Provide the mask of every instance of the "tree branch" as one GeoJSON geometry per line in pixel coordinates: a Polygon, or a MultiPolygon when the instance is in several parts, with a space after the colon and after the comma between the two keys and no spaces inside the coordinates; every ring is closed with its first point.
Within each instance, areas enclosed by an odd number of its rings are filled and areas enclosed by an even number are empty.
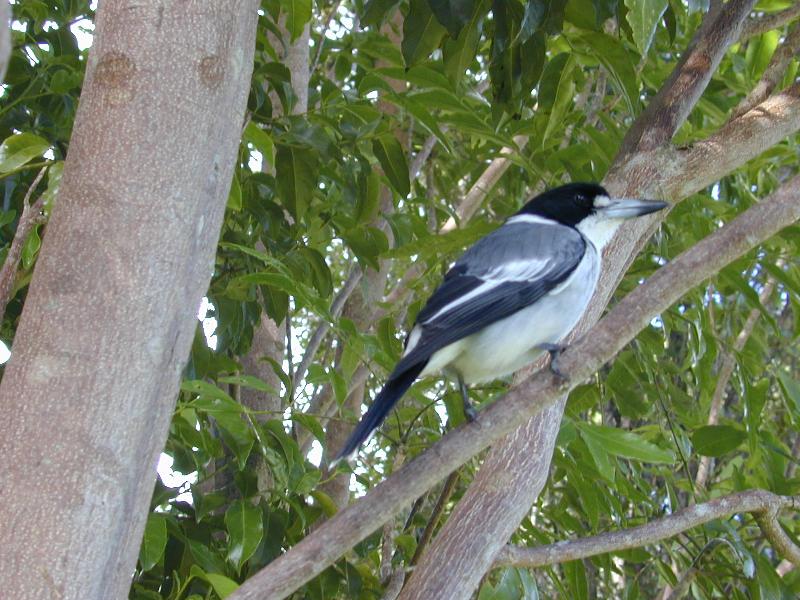
{"type": "Polygon", "coordinates": [[[683,123],[705,89],[728,48],[739,39],[743,24],[756,0],[731,0],[722,7],[710,10],[686,51],[668,79],[625,136],[620,149],[620,156],[624,157],[636,151],[647,151],[660,147],[672,138],[679,125],[683,123]]]}
{"type": "MultiPolygon", "coordinates": [[[[472,218],[488,194],[507,170],[511,164],[508,154],[522,150],[528,142],[528,136],[519,135],[512,138],[517,148],[506,147],[501,150],[499,156],[494,159],[474,183],[467,194],[459,204],[456,210],[459,224],[465,222],[472,218]]],[[[446,233],[458,227],[455,217],[450,217],[440,229],[440,233],[446,233]]]]}
{"type": "Polygon", "coordinates": [[[740,38],[742,41],[754,36],[759,35],[771,30],[781,27],[790,21],[800,16],[800,4],[796,3],[794,5],[782,11],[752,18],[747,21],[742,31],[740,38]]]}
{"type": "MultiPolygon", "coordinates": [[[[761,313],[760,308],[752,308],[742,328],[736,338],[730,351],[724,354],[717,375],[717,380],[710,405],[707,425],[717,425],[728,385],[736,364],[736,355],[741,352],[753,331],[761,313]]],[[[704,489],[711,470],[713,458],[709,456],[702,456],[698,466],[695,481],[695,488],[704,489]]],[[[766,304],[774,289],[776,281],[773,277],[769,277],[759,296],[761,303],[766,304]]]]}
{"type": "MultiPolygon", "coordinates": [[[[765,536],[770,543],[779,555],[787,559],[797,567],[800,566],[800,549],[789,537],[781,526],[778,520],[778,516],[781,506],[779,505],[771,505],[762,512],[756,514],[756,520],[765,536]]],[[[791,508],[797,508],[800,503],[800,498],[792,497],[793,502],[791,508]]]]}
{"type": "Polygon", "coordinates": [[[800,176],[794,178],[769,197],[746,211],[729,224],[703,240],[654,274],[649,280],[626,296],[611,312],[560,357],[560,367],[568,379],[557,379],[546,371],[541,371],[511,390],[480,413],[478,419],[444,436],[427,450],[353,504],[345,508],[310,535],[247,581],[231,596],[231,600],[251,600],[262,597],[283,598],[324,570],[349,548],[372,532],[422,493],[501,436],[510,432],[532,416],[550,406],[612,358],[658,314],[676,302],[685,293],[749,250],[800,218],[800,176]]]}
{"type": "Polygon", "coordinates": [[[751,110],[766,99],[775,89],[782,78],[790,62],[800,50],[800,24],[793,27],[782,44],[776,49],[768,66],[759,81],[754,87],[732,112],[731,120],[751,110]]]}
{"type": "Polygon", "coordinates": [[[708,502],[687,507],[667,516],[633,528],[609,532],[581,539],[563,541],[543,546],[529,548],[509,545],[502,549],[494,561],[492,568],[507,567],[520,567],[535,568],[653,544],[709,522],[738,513],[756,513],[757,520],[769,515],[770,528],[780,530],[778,534],[765,534],[782,556],[793,556],[793,550],[782,551],[784,540],[774,543],[772,535],[777,540],[781,534],[791,543],[776,519],[778,511],[785,508],[797,510],[800,506],[800,496],[780,496],[765,490],[748,490],[712,500],[708,502]]]}
{"type": "Polygon", "coordinates": [[[47,167],[43,167],[39,172],[29,187],[23,199],[22,206],[22,212],[8,253],[0,271],[0,322],[3,319],[7,305],[10,300],[19,266],[24,245],[34,227],[44,221],[42,211],[44,204],[44,197],[40,197],[36,202],[30,204],[30,198],[47,171],[47,167]]]}
{"type": "MultiPolygon", "coordinates": [[[[315,330],[310,339],[300,363],[295,372],[292,381],[293,389],[296,389],[305,376],[310,365],[313,360],[315,355],[321,344],[331,327],[331,323],[327,321],[322,321],[315,330]]],[[[341,289],[331,304],[331,317],[335,320],[340,316],[346,302],[356,288],[362,277],[363,273],[360,267],[357,265],[352,268],[348,277],[341,289]]]]}

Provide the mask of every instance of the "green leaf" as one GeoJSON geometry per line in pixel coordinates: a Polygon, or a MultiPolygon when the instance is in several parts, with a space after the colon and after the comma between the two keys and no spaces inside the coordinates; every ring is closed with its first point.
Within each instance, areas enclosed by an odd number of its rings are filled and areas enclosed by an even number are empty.
{"type": "Polygon", "coordinates": [[[656,29],[661,18],[668,5],[668,0],[623,0],[628,10],[626,17],[631,29],[635,43],[641,55],[645,56],[652,42],[656,29]]]}
{"type": "Polygon", "coordinates": [[[275,166],[278,192],[286,207],[295,219],[299,221],[303,218],[317,184],[318,159],[316,153],[306,147],[301,148],[293,146],[279,145],[276,156],[275,166]]]}
{"type": "Polygon", "coordinates": [[[312,14],[312,4],[311,0],[281,0],[282,7],[286,14],[285,25],[291,36],[291,41],[294,42],[302,33],[306,24],[310,21],[312,14]]]}
{"type": "Polygon", "coordinates": [[[316,417],[300,412],[293,412],[291,416],[292,420],[300,424],[308,430],[319,441],[324,444],[325,438],[324,430],[318,419],[316,417]]]}
{"type": "Polygon", "coordinates": [[[542,24],[547,11],[547,6],[544,0],[528,0],[526,4],[525,9],[518,36],[515,41],[520,44],[524,44],[539,28],[542,24]]]}
{"type": "Polygon", "coordinates": [[[441,25],[445,27],[452,38],[457,38],[463,28],[471,19],[476,4],[476,0],[427,0],[430,8],[441,25]]]}
{"type": "Polygon", "coordinates": [[[227,208],[239,212],[242,208],[242,193],[241,186],[236,175],[234,175],[231,182],[231,186],[227,203],[227,208]]]}
{"type": "Polygon", "coordinates": [[[327,517],[331,517],[338,512],[338,507],[329,495],[319,489],[315,489],[310,492],[311,497],[318,503],[327,517]]]}
{"type": "Polygon", "coordinates": [[[462,29],[457,38],[447,38],[442,47],[442,57],[445,73],[450,81],[457,82],[462,78],[466,70],[475,59],[476,50],[481,36],[483,19],[485,15],[484,7],[480,7],[475,12],[471,21],[462,29]]]}
{"type": "Polygon", "coordinates": [[[402,52],[406,65],[410,67],[429,56],[432,51],[439,46],[440,42],[446,33],[446,29],[439,23],[430,8],[427,0],[411,0],[409,11],[403,23],[403,38],[401,46],[402,52]]]}
{"type": "Polygon", "coordinates": [[[566,582],[570,590],[570,597],[574,600],[584,600],[588,599],[588,584],[586,576],[585,567],[583,562],[579,560],[575,560],[564,563],[563,567],[566,578],[566,582]]]}
{"type": "Polygon", "coordinates": [[[596,59],[600,61],[610,75],[612,83],[617,91],[624,99],[631,114],[635,114],[639,105],[638,92],[638,83],[634,67],[629,54],[618,40],[604,33],[592,32],[585,32],[575,39],[585,44],[596,59]]]}
{"type": "Polygon", "coordinates": [[[400,0],[368,0],[365,4],[363,14],[361,20],[362,25],[367,26],[381,25],[400,2],[400,0]]]}
{"type": "Polygon", "coordinates": [[[407,110],[430,134],[434,135],[441,144],[446,148],[449,153],[454,151],[447,137],[440,128],[436,119],[423,104],[416,102],[412,96],[406,96],[396,95],[393,99],[407,110]]]}
{"type": "Polygon", "coordinates": [[[698,454],[706,456],[719,457],[735,449],[747,438],[747,434],[743,431],[733,426],[727,425],[708,425],[696,429],[692,435],[691,440],[695,450],[698,454]]]}
{"type": "Polygon", "coordinates": [[[409,171],[404,151],[395,136],[390,133],[385,133],[375,138],[372,145],[373,151],[390,183],[397,193],[402,197],[406,197],[410,192],[410,188],[409,171]]]}
{"type": "Polygon", "coordinates": [[[265,131],[258,126],[255,122],[250,121],[245,129],[243,137],[244,141],[251,143],[257,151],[261,153],[264,160],[273,167],[275,166],[275,153],[274,144],[271,136],[265,131]]]}
{"type": "Polygon", "coordinates": [[[228,559],[239,571],[243,563],[250,558],[257,548],[262,538],[263,532],[262,511],[245,500],[236,500],[226,512],[224,519],[228,535],[228,559]]]}
{"type": "Polygon", "coordinates": [[[612,455],[644,462],[672,464],[675,460],[673,453],[645,440],[639,434],[610,427],[585,423],[578,423],[578,428],[585,440],[590,440],[602,446],[608,453],[612,455]]]}
{"type": "Polygon", "coordinates": [[[167,541],[167,534],[166,519],[162,514],[156,513],[150,513],[146,524],[139,555],[139,560],[143,571],[147,571],[153,568],[163,556],[167,541]]]}
{"type": "Polygon", "coordinates": [[[19,133],[6,138],[0,146],[0,174],[7,173],[20,167],[36,157],[40,156],[49,149],[50,145],[46,140],[34,134],[28,133],[19,133]]]}
{"type": "Polygon", "coordinates": [[[800,419],[800,383],[796,380],[792,378],[787,374],[783,372],[778,372],[778,378],[782,392],[786,401],[796,420],[800,419]]]}
{"type": "Polygon", "coordinates": [[[380,195],[380,176],[374,169],[370,169],[367,174],[359,178],[359,193],[357,197],[356,215],[355,216],[357,224],[363,224],[372,221],[377,215],[379,207],[380,195]]]}
{"type": "Polygon", "coordinates": [[[583,439],[590,454],[598,473],[610,483],[614,483],[617,465],[610,452],[606,448],[602,442],[590,436],[584,436],[583,439]]]}
{"type": "Polygon", "coordinates": [[[205,577],[207,581],[211,584],[216,594],[223,600],[237,590],[240,585],[226,576],[214,573],[208,573],[205,577]]]}
{"type": "Polygon", "coordinates": [[[39,227],[37,225],[31,229],[29,234],[23,245],[22,252],[22,266],[25,270],[29,270],[32,267],[41,245],[41,239],[38,232],[39,227]]]}
{"type": "Polygon", "coordinates": [[[49,166],[47,174],[47,187],[42,196],[44,200],[44,210],[46,214],[50,213],[54,204],[60,185],[63,172],[64,162],[62,161],[57,161],[49,166]]]}
{"type": "Polygon", "coordinates": [[[237,375],[231,376],[219,377],[218,381],[221,383],[226,383],[238,385],[271,394],[276,394],[277,390],[262,380],[254,376],[248,375],[237,375]]]}
{"type": "Polygon", "coordinates": [[[572,105],[575,92],[575,82],[572,73],[575,63],[574,57],[570,55],[565,62],[564,67],[560,74],[556,90],[555,96],[546,128],[542,138],[542,145],[551,136],[557,127],[563,125],[564,118],[568,109],[572,105]]]}
{"type": "Polygon", "coordinates": [[[202,399],[218,400],[219,402],[215,405],[220,407],[219,410],[224,410],[238,412],[242,411],[241,405],[236,402],[225,392],[218,387],[210,383],[200,380],[186,380],[181,382],[181,390],[198,395],[202,399]]]}

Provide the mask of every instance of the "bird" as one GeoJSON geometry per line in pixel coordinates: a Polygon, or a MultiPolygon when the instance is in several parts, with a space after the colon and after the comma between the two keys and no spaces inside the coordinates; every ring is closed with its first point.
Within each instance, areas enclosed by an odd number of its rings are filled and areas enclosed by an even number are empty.
{"type": "Polygon", "coordinates": [[[572,330],[586,309],[596,288],[601,269],[602,250],[623,221],[659,211],[669,206],[666,202],[655,200],[613,198],[601,185],[594,183],[570,183],[546,191],[534,197],[499,227],[470,246],[447,272],[443,281],[417,315],[400,359],[384,385],[331,464],[350,459],[381,423],[417,378],[441,372],[457,381],[467,419],[473,420],[476,414],[469,401],[467,385],[502,378],[531,363],[547,351],[551,356],[551,368],[558,376],[557,357],[564,348],[560,343],[572,330]]]}

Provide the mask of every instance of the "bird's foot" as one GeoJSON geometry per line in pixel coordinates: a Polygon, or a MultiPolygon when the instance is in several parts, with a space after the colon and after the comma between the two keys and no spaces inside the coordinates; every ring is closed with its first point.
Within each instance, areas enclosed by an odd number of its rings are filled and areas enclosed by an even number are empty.
{"type": "Polygon", "coordinates": [[[561,381],[568,381],[568,376],[561,371],[558,363],[560,355],[566,350],[567,346],[561,344],[549,343],[543,343],[538,346],[538,348],[549,353],[550,359],[549,367],[552,373],[558,377],[561,381]]]}
{"type": "Polygon", "coordinates": [[[472,423],[477,419],[478,413],[474,406],[471,403],[467,405],[465,404],[463,407],[464,412],[467,423],[472,423]]]}

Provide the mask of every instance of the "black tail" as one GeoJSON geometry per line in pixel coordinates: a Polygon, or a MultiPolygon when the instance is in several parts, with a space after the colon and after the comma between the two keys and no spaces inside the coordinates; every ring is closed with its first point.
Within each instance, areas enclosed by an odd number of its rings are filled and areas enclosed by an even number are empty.
{"type": "Polygon", "coordinates": [[[341,460],[348,457],[355,452],[358,448],[382,422],[397,402],[414,382],[427,363],[427,359],[399,373],[395,371],[390,377],[348,439],[345,444],[331,464],[333,466],[341,460]]]}

